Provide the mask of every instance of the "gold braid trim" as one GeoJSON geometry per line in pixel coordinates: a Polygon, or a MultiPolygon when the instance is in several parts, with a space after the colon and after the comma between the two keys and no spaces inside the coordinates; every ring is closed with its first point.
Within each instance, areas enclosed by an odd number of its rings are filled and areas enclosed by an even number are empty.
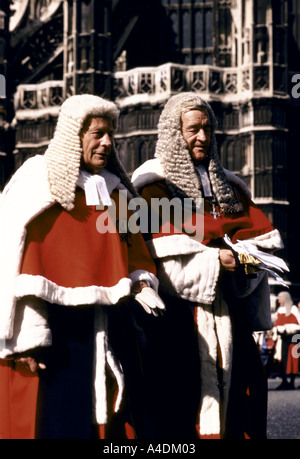
{"type": "Polygon", "coordinates": [[[246,254],[240,253],[238,256],[240,263],[244,265],[245,272],[246,274],[250,274],[258,271],[259,269],[258,265],[261,263],[260,261],[251,255],[250,254],[246,254]]]}

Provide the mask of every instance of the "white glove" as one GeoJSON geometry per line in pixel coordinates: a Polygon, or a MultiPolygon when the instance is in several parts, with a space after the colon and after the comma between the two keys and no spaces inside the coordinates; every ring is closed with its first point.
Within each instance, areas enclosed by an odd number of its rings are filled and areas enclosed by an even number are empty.
{"type": "Polygon", "coordinates": [[[135,300],[137,300],[148,314],[154,314],[152,315],[157,316],[159,315],[158,310],[163,310],[165,309],[165,305],[155,290],[149,287],[144,287],[140,292],[134,295],[135,300]]]}

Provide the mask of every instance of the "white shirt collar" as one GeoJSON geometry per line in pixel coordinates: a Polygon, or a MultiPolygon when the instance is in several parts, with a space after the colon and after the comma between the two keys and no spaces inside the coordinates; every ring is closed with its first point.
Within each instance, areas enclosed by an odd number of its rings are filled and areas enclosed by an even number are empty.
{"type": "Polygon", "coordinates": [[[198,170],[201,180],[203,188],[204,196],[207,197],[212,197],[212,193],[211,186],[207,171],[205,167],[202,165],[200,164],[196,166],[197,171],[198,170]]]}
{"type": "Polygon", "coordinates": [[[103,204],[105,206],[111,206],[112,202],[110,196],[112,192],[117,186],[121,181],[119,177],[103,168],[98,174],[93,174],[87,171],[80,169],[77,185],[85,191],[86,203],[89,206],[95,206],[103,204]]]}

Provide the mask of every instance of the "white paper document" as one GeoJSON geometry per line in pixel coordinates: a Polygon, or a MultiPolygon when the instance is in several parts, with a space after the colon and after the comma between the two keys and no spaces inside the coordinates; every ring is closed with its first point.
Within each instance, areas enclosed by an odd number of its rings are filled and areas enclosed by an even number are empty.
{"type": "Polygon", "coordinates": [[[246,241],[242,241],[238,240],[234,245],[227,234],[224,237],[225,242],[236,252],[240,254],[247,254],[252,256],[261,262],[255,265],[257,268],[265,270],[277,280],[281,284],[286,287],[289,287],[284,281],[279,274],[274,271],[274,269],[280,272],[289,271],[288,267],[284,260],[280,258],[269,253],[264,252],[260,250],[252,244],[246,241]]]}

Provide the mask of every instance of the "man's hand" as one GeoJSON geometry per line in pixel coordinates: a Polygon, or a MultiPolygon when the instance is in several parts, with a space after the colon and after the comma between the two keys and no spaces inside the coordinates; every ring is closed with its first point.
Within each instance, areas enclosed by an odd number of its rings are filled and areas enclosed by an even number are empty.
{"type": "Polygon", "coordinates": [[[148,287],[148,284],[144,281],[136,281],[133,285],[131,291],[132,294],[136,294],[141,292],[143,288],[148,287]]]}
{"type": "Polygon", "coordinates": [[[13,360],[16,364],[20,364],[21,365],[28,370],[28,369],[33,373],[34,373],[38,370],[44,370],[46,369],[46,365],[45,364],[41,362],[37,362],[37,361],[35,358],[31,357],[22,357],[18,358],[14,358],[13,360]]]}
{"type": "Polygon", "coordinates": [[[236,259],[235,258],[233,252],[229,249],[221,249],[219,253],[220,262],[222,267],[227,271],[229,271],[234,272],[237,267],[236,259]]]}

